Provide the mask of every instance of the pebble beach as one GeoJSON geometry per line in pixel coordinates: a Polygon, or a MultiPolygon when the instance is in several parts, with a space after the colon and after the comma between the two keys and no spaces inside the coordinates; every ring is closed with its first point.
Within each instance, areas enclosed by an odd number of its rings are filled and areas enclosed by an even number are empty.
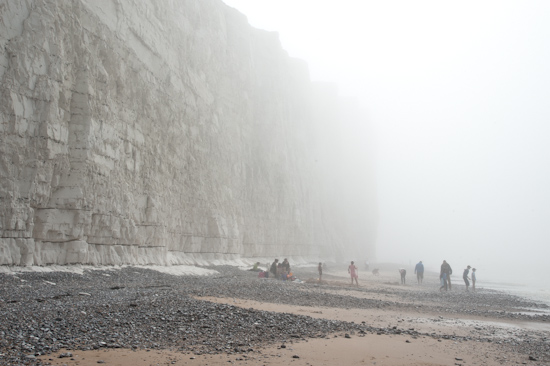
{"type": "Polygon", "coordinates": [[[189,364],[200,365],[236,363],[255,365],[305,365],[334,364],[333,356],[339,361],[375,365],[470,365],[515,364],[550,365],[550,310],[547,304],[496,291],[480,288],[475,292],[466,292],[460,284],[454,285],[452,291],[440,292],[437,275],[427,273],[421,287],[411,275],[406,285],[399,285],[397,271],[382,270],[379,277],[366,272],[360,274],[359,286],[351,286],[343,271],[325,271],[322,282],[318,281],[315,266],[292,269],[299,281],[291,282],[258,278],[257,273],[229,266],[206,267],[214,274],[206,276],[177,276],[145,268],[127,267],[117,269],[85,270],[80,274],[65,272],[16,272],[0,274],[0,365],[83,365],[100,363],[123,365],[189,364]]]}

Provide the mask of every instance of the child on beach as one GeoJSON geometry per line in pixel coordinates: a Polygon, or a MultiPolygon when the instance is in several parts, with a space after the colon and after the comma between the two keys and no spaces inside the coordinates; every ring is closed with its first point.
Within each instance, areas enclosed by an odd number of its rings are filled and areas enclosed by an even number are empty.
{"type": "Polygon", "coordinates": [[[476,268],[473,268],[472,271],[471,275],[472,285],[472,289],[475,293],[476,274],[476,268]]]}
{"type": "Polygon", "coordinates": [[[401,284],[405,285],[406,270],[402,268],[400,270],[399,268],[399,272],[401,277],[401,284]]]}
{"type": "Polygon", "coordinates": [[[353,285],[354,278],[357,285],[358,287],[358,270],[356,266],[354,265],[354,261],[351,261],[351,263],[349,267],[348,268],[348,273],[350,273],[351,277],[351,284],[353,285]]]}

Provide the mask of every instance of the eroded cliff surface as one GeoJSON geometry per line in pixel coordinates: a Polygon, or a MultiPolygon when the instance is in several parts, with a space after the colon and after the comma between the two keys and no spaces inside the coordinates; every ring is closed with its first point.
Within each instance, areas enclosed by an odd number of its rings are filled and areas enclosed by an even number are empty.
{"type": "MultiPolygon", "coordinates": [[[[78,263],[91,264],[171,264],[213,260],[222,258],[287,256],[324,259],[342,251],[347,233],[324,196],[327,188],[315,163],[324,148],[315,130],[320,128],[313,113],[316,97],[305,64],[288,56],[281,47],[276,34],[251,28],[243,15],[216,0],[5,0],[0,6],[0,264],[33,265],[78,263]]],[[[325,103],[324,108],[338,108],[338,98],[325,103]]]]}

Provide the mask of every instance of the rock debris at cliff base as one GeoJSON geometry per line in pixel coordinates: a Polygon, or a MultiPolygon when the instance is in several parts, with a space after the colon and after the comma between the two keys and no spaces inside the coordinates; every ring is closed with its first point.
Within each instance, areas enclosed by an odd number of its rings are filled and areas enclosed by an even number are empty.
{"type": "MultiPolygon", "coordinates": [[[[546,315],[519,315],[516,309],[537,309],[545,306],[508,295],[487,291],[468,297],[459,292],[443,294],[428,287],[422,291],[410,291],[399,286],[379,288],[350,288],[336,281],[320,286],[313,283],[289,283],[271,279],[265,280],[257,278],[258,274],[229,267],[214,267],[220,274],[208,277],[186,276],[173,276],[146,269],[128,267],[120,270],[108,271],[86,270],[82,275],[58,272],[46,273],[21,273],[14,275],[1,274],[0,309],[0,364],[30,364],[38,362],[34,357],[63,349],[82,350],[109,348],[150,349],[171,349],[198,354],[239,353],[258,352],[262,346],[314,338],[366,334],[408,334],[414,337],[431,337],[461,341],[493,342],[507,350],[511,349],[540,360],[550,361],[548,332],[522,331],[502,337],[491,327],[476,328],[470,336],[459,336],[452,334],[432,334],[413,329],[398,323],[382,327],[368,324],[321,319],[297,315],[240,308],[231,304],[231,299],[249,299],[268,303],[343,308],[402,310],[410,312],[431,312],[457,315],[473,315],[482,317],[544,322],[549,320],[546,315]],[[229,304],[219,304],[195,299],[202,296],[216,296],[230,299],[229,304]],[[376,300],[369,296],[375,293],[388,295],[395,300],[376,300]],[[346,291],[356,292],[358,296],[335,294],[344,287],[346,291]]],[[[303,278],[313,277],[315,273],[304,270],[297,275],[303,278]]]]}

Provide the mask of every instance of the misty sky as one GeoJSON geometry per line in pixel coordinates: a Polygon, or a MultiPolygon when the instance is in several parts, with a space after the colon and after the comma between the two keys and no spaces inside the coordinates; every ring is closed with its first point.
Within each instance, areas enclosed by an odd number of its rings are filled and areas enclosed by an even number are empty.
{"type": "Polygon", "coordinates": [[[222,0],[246,14],[252,26],[278,32],[284,49],[292,56],[306,60],[309,65],[312,79],[337,82],[341,96],[357,96],[368,112],[370,128],[376,141],[374,161],[379,217],[377,241],[378,260],[413,264],[422,259],[430,268],[437,268],[446,258],[458,274],[468,264],[478,267],[478,279],[483,272],[509,268],[509,272],[529,276],[540,274],[550,264],[550,20],[550,1],[373,1],[341,0],[336,2],[307,0],[222,0]]]}

